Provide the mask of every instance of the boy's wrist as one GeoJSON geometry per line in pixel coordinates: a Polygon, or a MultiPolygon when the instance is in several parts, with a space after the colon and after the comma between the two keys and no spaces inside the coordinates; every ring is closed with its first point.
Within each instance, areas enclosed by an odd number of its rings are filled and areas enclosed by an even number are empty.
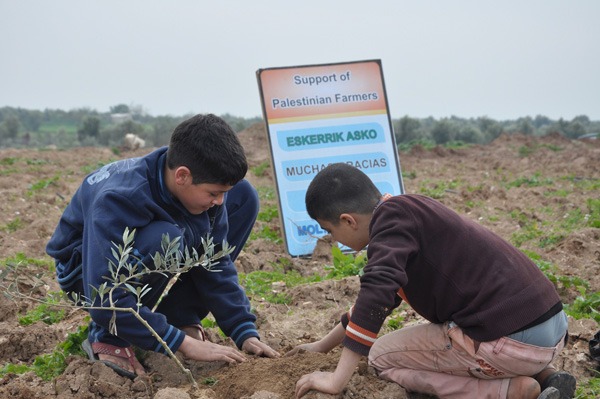
{"type": "Polygon", "coordinates": [[[347,385],[353,374],[359,362],[362,355],[347,348],[344,348],[337,366],[333,374],[333,379],[336,386],[340,387],[340,391],[347,385]]]}
{"type": "Polygon", "coordinates": [[[254,323],[249,321],[241,324],[232,331],[230,337],[234,342],[239,349],[241,349],[245,341],[250,338],[253,337],[260,339],[260,336],[254,323]]]}
{"type": "Polygon", "coordinates": [[[183,354],[186,358],[190,358],[191,352],[193,351],[194,339],[186,335],[185,335],[183,340],[179,346],[177,350],[177,352],[179,352],[183,354]]]}

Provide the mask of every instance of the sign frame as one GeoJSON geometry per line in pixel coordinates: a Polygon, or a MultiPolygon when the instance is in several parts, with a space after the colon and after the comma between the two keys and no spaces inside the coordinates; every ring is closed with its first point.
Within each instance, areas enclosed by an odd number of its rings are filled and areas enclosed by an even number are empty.
{"type": "Polygon", "coordinates": [[[387,99],[381,60],[373,59],[358,61],[266,68],[257,69],[256,74],[271,158],[271,166],[275,181],[282,232],[287,252],[294,257],[311,256],[318,238],[327,234],[305,211],[304,195],[313,175],[328,164],[336,162],[346,162],[361,168],[371,178],[381,191],[396,195],[404,193],[400,162],[387,99]],[[336,152],[343,155],[330,155],[336,152]]]}

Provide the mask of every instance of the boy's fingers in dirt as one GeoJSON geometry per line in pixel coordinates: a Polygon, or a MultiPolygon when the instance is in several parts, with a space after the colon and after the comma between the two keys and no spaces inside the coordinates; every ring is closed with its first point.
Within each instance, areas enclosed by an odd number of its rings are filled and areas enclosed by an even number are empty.
{"type": "Polygon", "coordinates": [[[298,353],[302,353],[302,351],[299,347],[295,347],[284,354],[284,357],[289,357],[294,355],[298,353]]]}
{"type": "Polygon", "coordinates": [[[237,351],[233,350],[228,352],[220,355],[224,358],[220,360],[223,360],[229,363],[239,363],[247,361],[247,359],[244,355],[237,351]]]}
{"type": "Polygon", "coordinates": [[[304,375],[297,381],[295,391],[295,396],[296,398],[300,398],[305,395],[309,391],[314,388],[311,377],[311,374],[308,374],[304,375]]]}
{"type": "Polygon", "coordinates": [[[218,361],[225,361],[229,363],[245,362],[247,359],[241,352],[236,349],[229,347],[207,342],[208,341],[195,341],[203,345],[202,352],[201,351],[202,356],[195,357],[196,360],[211,361],[217,360],[218,361]]]}
{"type": "Polygon", "coordinates": [[[286,352],[284,356],[287,357],[292,356],[296,354],[300,354],[305,353],[310,351],[309,347],[305,344],[301,344],[303,345],[299,345],[287,352],[286,352]]]}
{"type": "Polygon", "coordinates": [[[303,396],[309,391],[313,390],[332,395],[336,395],[342,391],[343,387],[338,387],[333,380],[333,373],[316,371],[310,374],[303,375],[297,382],[295,391],[297,399],[303,396]]]}
{"type": "Polygon", "coordinates": [[[281,356],[281,354],[273,349],[269,347],[263,352],[264,357],[265,356],[271,358],[277,358],[281,356]]]}
{"type": "Polygon", "coordinates": [[[271,357],[269,358],[279,357],[280,355],[279,353],[266,344],[262,342],[257,339],[250,339],[243,344],[243,349],[248,352],[260,356],[271,357]]]}
{"type": "Polygon", "coordinates": [[[300,398],[306,394],[310,389],[310,388],[309,384],[303,383],[302,384],[299,380],[297,384],[296,383],[295,394],[295,398],[300,398]]]}
{"type": "Polygon", "coordinates": [[[271,348],[258,348],[254,353],[255,355],[267,357],[271,358],[280,357],[280,354],[271,348]]]}

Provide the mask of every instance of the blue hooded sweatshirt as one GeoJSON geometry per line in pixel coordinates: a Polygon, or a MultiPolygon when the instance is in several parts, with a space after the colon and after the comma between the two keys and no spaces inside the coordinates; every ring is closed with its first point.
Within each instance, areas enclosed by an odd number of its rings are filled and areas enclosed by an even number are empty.
{"type": "MultiPolygon", "coordinates": [[[[168,192],[163,176],[166,160],[167,147],[163,147],[143,157],[120,160],[107,165],[87,176],[72,198],[65,210],[53,235],[46,248],[48,254],[56,260],[57,278],[63,290],[80,292],[88,298],[92,297],[92,287],[98,287],[109,280],[108,260],[116,261],[112,255],[113,243],[122,245],[124,229],[140,229],[158,221],[179,227],[183,245],[202,253],[201,239],[209,234],[218,246],[226,239],[228,230],[227,211],[224,205],[216,206],[198,215],[191,214],[168,192]]],[[[240,347],[247,338],[259,336],[255,324],[256,317],[250,312],[250,303],[238,280],[237,272],[229,256],[225,256],[209,271],[200,266],[188,271],[200,297],[189,299],[202,301],[215,318],[220,328],[240,347]]],[[[117,336],[122,339],[143,349],[166,353],[159,342],[131,313],[116,311],[117,336]]],[[[184,332],[167,323],[166,316],[154,312],[147,306],[141,306],[139,313],[167,344],[174,353],[179,348],[185,336],[184,332]]],[[[116,290],[114,298],[117,302],[116,306],[123,308],[136,308],[136,297],[125,290],[116,290]]],[[[108,330],[114,312],[105,310],[89,310],[94,322],[108,330]]],[[[166,278],[155,274],[144,283],[159,287],[165,286],[166,278]]],[[[151,254],[141,254],[143,263],[151,267],[151,254]]],[[[160,293],[156,289],[147,296],[156,298],[160,293]]]]}

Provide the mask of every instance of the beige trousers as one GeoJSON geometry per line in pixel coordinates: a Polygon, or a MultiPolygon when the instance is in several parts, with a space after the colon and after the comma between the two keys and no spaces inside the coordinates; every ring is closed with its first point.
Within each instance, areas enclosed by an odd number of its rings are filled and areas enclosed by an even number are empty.
{"type": "Polygon", "coordinates": [[[557,357],[564,345],[564,338],[554,347],[547,348],[526,344],[504,337],[494,341],[479,343],[466,336],[458,326],[445,324],[424,324],[403,328],[380,337],[371,348],[369,356],[369,364],[378,370],[380,377],[397,383],[409,391],[424,393],[437,396],[444,399],[449,398],[498,398],[503,399],[507,397],[508,386],[512,377],[519,376],[534,376],[544,369],[557,357]]]}

